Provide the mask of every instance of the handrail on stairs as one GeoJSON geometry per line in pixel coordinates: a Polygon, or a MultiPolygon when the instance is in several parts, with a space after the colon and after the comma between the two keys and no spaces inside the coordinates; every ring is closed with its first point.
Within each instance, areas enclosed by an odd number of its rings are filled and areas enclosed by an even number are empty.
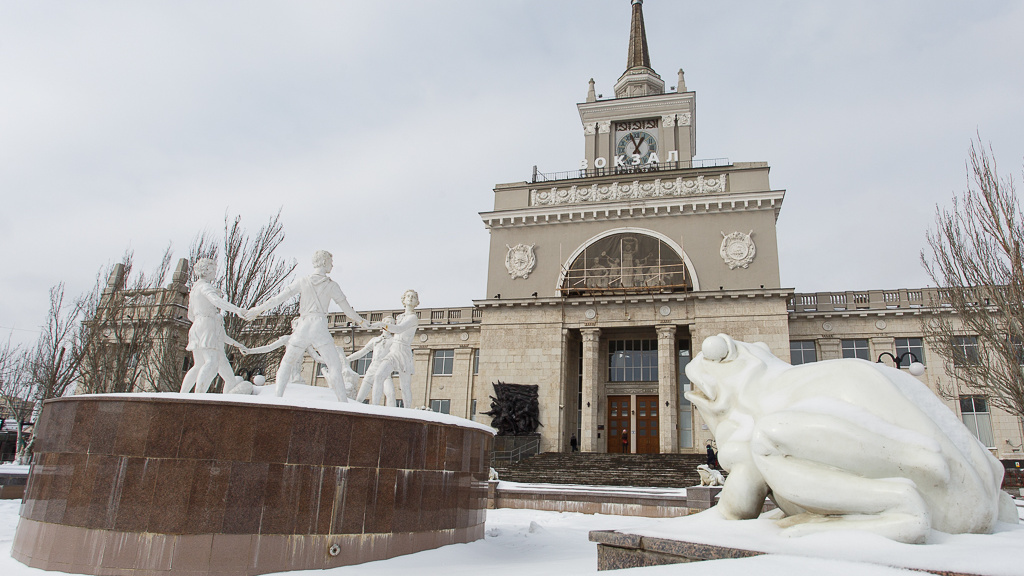
{"type": "Polygon", "coordinates": [[[522,445],[506,451],[493,451],[492,460],[506,462],[510,464],[517,463],[524,457],[532,456],[539,452],[540,438],[535,438],[522,445]]]}

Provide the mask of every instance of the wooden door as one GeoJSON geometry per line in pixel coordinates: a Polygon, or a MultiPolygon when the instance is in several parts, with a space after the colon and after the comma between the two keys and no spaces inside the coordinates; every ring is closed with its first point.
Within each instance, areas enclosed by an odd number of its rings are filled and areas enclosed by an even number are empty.
{"type": "Polygon", "coordinates": [[[660,450],[659,421],[659,396],[636,396],[636,452],[657,454],[660,450]]]}
{"type": "Polygon", "coordinates": [[[623,396],[608,396],[608,404],[607,451],[610,453],[622,453],[631,451],[628,446],[624,450],[622,439],[623,431],[627,431],[627,438],[631,440],[632,436],[630,422],[631,397],[627,395],[623,396]]]}

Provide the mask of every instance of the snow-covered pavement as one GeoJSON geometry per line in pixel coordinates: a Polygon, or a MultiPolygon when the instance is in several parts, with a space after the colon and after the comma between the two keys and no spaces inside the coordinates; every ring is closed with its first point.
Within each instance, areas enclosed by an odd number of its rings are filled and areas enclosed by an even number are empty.
{"type": "MultiPolygon", "coordinates": [[[[550,574],[564,576],[596,574],[596,545],[588,540],[589,531],[609,529],[656,534],[681,529],[683,519],[663,519],[504,509],[488,511],[485,538],[474,543],[455,545],[392,559],[315,573],[321,576],[373,575],[378,576],[448,576],[471,575],[502,576],[534,576],[550,574]]],[[[959,536],[937,535],[937,542],[924,547],[898,544],[848,532],[817,536],[819,545],[836,550],[856,550],[862,547],[882,547],[886,556],[900,560],[902,553],[912,560],[916,557],[963,562],[965,558],[992,574],[1024,574],[1024,528],[1007,526],[1007,530],[993,536],[959,536]]],[[[810,546],[811,540],[805,539],[789,554],[625,570],[605,573],[625,576],[640,574],[654,576],[659,574],[732,576],[813,574],[817,576],[884,576],[922,574],[880,565],[799,555],[800,544],[810,546]]],[[[10,557],[10,549],[18,517],[19,501],[0,501],[0,576],[43,576],[51,573],[26,567],[10,557]]],[[[716,531],[714,519],[688,517],[716,531]]],[[[770,529],[753,529],[759,539],[769,537],[770,529]]]]}

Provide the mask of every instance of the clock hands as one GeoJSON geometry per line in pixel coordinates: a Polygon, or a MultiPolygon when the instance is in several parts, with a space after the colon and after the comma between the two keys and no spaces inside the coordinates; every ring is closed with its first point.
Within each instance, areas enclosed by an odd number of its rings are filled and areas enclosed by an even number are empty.
{"type": "Polygon", "coordinates": [[[630,134],[630,139],[634,146],[634,155],[641,155],[640,147],[645,141],[641,138],[639,144],[636,140],[633,134],[630,134]]]}

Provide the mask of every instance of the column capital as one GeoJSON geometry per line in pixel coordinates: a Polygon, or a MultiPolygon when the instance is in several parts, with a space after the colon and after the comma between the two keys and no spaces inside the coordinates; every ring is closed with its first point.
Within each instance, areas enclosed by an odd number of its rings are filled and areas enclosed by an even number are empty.
{"type": "Polygon", "coordinates": [[[599,340],[601,332],[601,328],[581,328],[580,331],[584,342],[595,342],[599,340]]]}
{"type": "Polygon", "coordinates": [[[656,329],[659,339],[665,339],[674,337],[677,331],[677,327],[671,323],[667,325],[656,325],[656,329]]]}

